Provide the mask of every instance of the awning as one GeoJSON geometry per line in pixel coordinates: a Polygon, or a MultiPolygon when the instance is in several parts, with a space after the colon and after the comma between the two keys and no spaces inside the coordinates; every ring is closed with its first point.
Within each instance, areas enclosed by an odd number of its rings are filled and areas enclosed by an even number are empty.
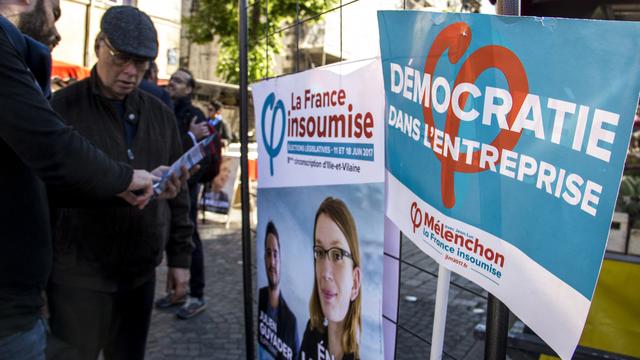
{"type": "Polygon", "coordinates": [[[70,64],[64,62],[53,60],[52,69],[52,78],[59,78],[66,81],[72,78],[76,80],[80,80],[85,78],[90,75],[90,69],[86,68],[82,66],[70,64]]]}

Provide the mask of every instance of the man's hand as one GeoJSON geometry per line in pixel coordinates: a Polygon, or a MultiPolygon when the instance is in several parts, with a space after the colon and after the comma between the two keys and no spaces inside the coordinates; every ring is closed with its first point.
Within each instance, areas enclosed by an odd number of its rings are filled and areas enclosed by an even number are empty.
{"type": "MultiPolygon", "coordinates": [[[[171,176],[166,184],[164,191],[157,198],[161,200],[175,198],[180,191],[183,186],[187,183],[192,174],[196,173],[199,169],[199,165],[195,165],[190,172],[187,167],[183,165],[180,170],[180,174],[179,176],[175,173],[171,175],[171,176]]],[[[154,169],[151,173],[156,176],[161,177],[169,171],[170,167],[166,166],[159,166],[158,168],[154,169]]]]}
{"type": "Polygon", "coordinates": [[[117,195],[132,205],[142,209],[147,205],[153,193],[153,181],[160,178],[144,170],[138,170],[134,170],[132,179],[126,191],[117,195]]]}
{"type": "Polygon", "coordinates": [[[191,121],[190,126],[190,132],[195,136],[197,141],[198,141],[209,135],[210,135],[209,129],[206,122],[207,121],[196,124],[197,117],[195,116],[194,116],[191,121]]]}
{"type": "Polygon", "coordinates": [[[190,273],[189,269],[179,268],[168,268],[167,279],[166,293],[171,296],[171,303],[176,302],[180,299],[186,295],[188,283],[190,278],[190,273]]]}

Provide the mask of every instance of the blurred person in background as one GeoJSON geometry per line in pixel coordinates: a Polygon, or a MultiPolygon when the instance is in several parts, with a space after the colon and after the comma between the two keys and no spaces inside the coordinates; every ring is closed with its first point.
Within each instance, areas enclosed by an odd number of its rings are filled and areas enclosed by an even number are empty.
{"type": "Polygon", "coordinates": [[[208,111],[209,120],[210,124],[215,127],[215,128],[220,135],[223,146],[226,147],[231,140],[231,133],[228,124],[223,120],[221,111],[223,106],[221,102],[217,100],[213,100],[209,102],[207,109],[208,111]]]}
{"type": "Polygon", "coordinates": [[[171,109],[173,110],[173,102],[170,95],[168,91],[164,89],[157,85],[158,79],[158,69],[157,65],[154,61],[150,61],[149,68],[145,72],[139,86],[140,89],[149,93],[153,95],[160,100],[171,109]]]}
{"type": "MultiPolygon", "coordinates": [[[[191,255],[189,290],[188,296],[178,298],[169,293],[155,301],[156,307],[164,309],[182,305],[175,314],[179,319],[189,319],[201,313],[206,307],[206,301],[204,297],[205,278],[204,267],[204,256],[201,239],[197,227],[197,205],[200,186],[199,181],[202,174],[195,174],[189,181],[190,212],[189,217],[194,227],[192,238],[194,249],[191,255]]],[[[174,110],[182,141],[183,151],[187,151],[199,141],[210,135],[210,130],[203,112],[192,104],[192,97],[196,84],[192,74],[188,69],[180,68],[170,78],[168,90],[175,105],[174,110]]]]}

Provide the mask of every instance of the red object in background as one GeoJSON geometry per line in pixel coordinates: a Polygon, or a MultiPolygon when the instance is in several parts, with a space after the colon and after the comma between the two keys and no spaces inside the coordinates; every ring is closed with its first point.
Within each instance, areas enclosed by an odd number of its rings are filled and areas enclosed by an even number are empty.
{"type": "Polygon", "coordinates": [[[66,81],[72,78],[76,80],[81,80],[85,78],[90,76],[90,70],[82,66],[70,64],[64,62],[53,60],[51,78],[59,78],[66,81]]]}
{"type": "Polygon", "coordinates": [[[248,162],[248,175],[249,179],[253,181],[257,180],[258,176],[258,164],[257,159],[249,159],[248,162]]]}

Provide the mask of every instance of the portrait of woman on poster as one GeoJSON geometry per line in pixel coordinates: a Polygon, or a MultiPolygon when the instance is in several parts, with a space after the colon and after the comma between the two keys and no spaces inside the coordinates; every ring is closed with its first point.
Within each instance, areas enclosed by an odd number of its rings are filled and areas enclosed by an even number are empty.
{"type": "Polygon", "coordinates": [[[358,237],[353,217],[343,201],[328,196],[321,204],[316,213],[313,232],[314,244],[313,248],[315,281],[309,304],[310,318],[304,333],[299,354],[301,360],[316,360],[320,359],[343,360],[359,359],[359,340],[361,329],[361,268],[358,237]]]}

